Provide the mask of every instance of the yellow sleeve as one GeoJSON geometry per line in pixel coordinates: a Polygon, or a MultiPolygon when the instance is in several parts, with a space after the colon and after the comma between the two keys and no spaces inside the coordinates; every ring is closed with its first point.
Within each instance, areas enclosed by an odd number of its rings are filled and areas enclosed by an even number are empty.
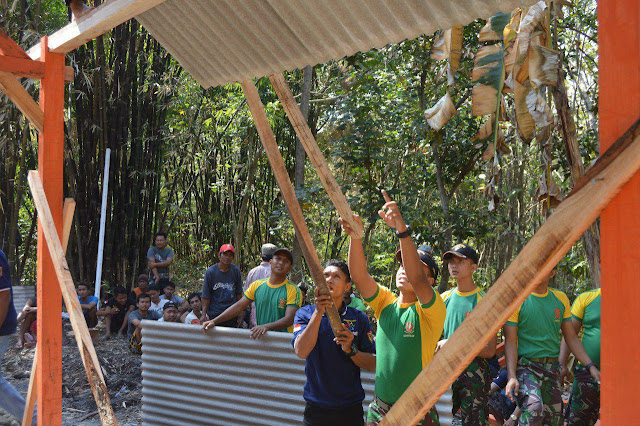
{"type": "Polygon", "coordinates": [[[441,335],[443,330],[446,313],[446,309],[444,301],[437,291],[434,290],[434,296],[430,302],[424,305],[420,304],[417,306],[419,313],[429,325],[433,332],[436,334],[438,339],[441,335]]]}
{"type": "Polygon", "coordinates": [[[506,323],[508,325],[513,325],[517,326],[519,322],[519,312],[521,308],[522,305],[520,305],[509,318],[506,323]]]}
{"type": "Polygon", "coordinates": [[[395,302],[396,296],[387,288],[379,285],[374,296],[368,299],[365,299],[365,302],[373,309],[375,317],[378,319],[383,309],[389,305],[395,302]]]}
{"type": "Polygon", "coordinates": [[[571,310],[572,315],[578,320],[583,321],[585,309],[587,305],[586,300],[587,293],[582,293],[575,300],[571,310]]]}
{"type": "Polygon", "coordinates": [[[247,289],[244,293],[244,296],[248,299],[252,301],[255,301],[255,293],[257,289],[265,280],[257,280],[259,281],[254,281],[247,289]]]}
{"type": "Polygon", "coordinates": [[[571,311],[570,304],[568,298],[564,292],[558,290],[552,289],[550,289],[562,303],[564,308],[563,318],[563,322],[571,319],[571,311]]]}
{"type": "Polygon", "coordinates": [[[443,301],[448,299],[452,293],[452,289],[448,289],[450,290],[445,291],[441,296],[443,300],[443,301]]]}
{"type": "Polygon", "coordinates": [[[301,292],[297,286],[291,284],[287,284],[287,306],[294,306],[299,308],[301,305],[301,298],[302,300],[301,292]]]}

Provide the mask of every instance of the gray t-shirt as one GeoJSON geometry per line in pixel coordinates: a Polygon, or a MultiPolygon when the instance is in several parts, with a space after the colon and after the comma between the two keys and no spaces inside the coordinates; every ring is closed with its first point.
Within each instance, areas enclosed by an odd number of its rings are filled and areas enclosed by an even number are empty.
{"type": "Polygon", "coordinates": [[[207,269],[205,273],[204,278],[202,298],[206,298],[210,299],[210,305],[207,313],[212,320],[237,301],[237,296],[243,294],[242,282],[242,278],[240,270],[235,264],[231,264],[229,270],[222,272],[219,268],[217,263],[207,269]]]}
{"type": "MultiPolygon", "coordinates": [[[[156,247],[157,246],[153,246],[148,249],[147,258],[153,258],[157,262],[163,262],[170,258],[174,258],[174,252],[171,248],[167,247],[161,250],[156,247]]],[[[150,283],[156,283],[160,280],[170,280],[170,273],[169,275],[170,267],[160,267],[162,268],[157,268],[159,276],[159,280],[156,281],[150,270],[149,273],[150,283]]]]}
{"type": "MultiPolygon", "coordinates": [[[[174,294],[171,299],[170,301],[174,303],[179,306],[183,303],[184,299],[174,294]]],[[[160,297],[161,300],[167,300],[166,296],[163,293],[160,297]]]]}
{"type": "Polygon", "coordinates": [[[139,311],[137,309],[129,313],[128,326],[128,330],[127,332],[129,337],[133,336],[135,330],[135,326],[132,325],[132,321],[136,319],[141,320],[145,319],[148,320],[159,320],[163,316],[155,311],[149,310],[146,317],[141,316],[139,311]]]}

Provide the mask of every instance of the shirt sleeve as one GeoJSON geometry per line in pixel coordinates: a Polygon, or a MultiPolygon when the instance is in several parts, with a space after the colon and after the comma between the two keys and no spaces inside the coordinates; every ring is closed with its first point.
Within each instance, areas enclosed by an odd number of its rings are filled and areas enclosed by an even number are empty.
{"type": "Polygon", "coordinates": [[[243,287],[242,276],[239,268],[236,268],[235,281],[235,294],[238,295],[242,295],[243,293],[243,287]]]}
{"type": "Polygon", "coordinates": [[[290,283],[287,287],[287,306],[294,306],[299,308],[301,305],[301,298],[302,300],[301,292],[298,287],[291,284],[290,283]]]}
{"type": "Polygon", "coordinates": [[[150,247],[147,252],[147,258],[151,258],[155,259],[155,255],[154,248],[152,247],[150,247]]]}
{"type": "Polygon", "coordinates": [[[583,321],[585,310],[587,305],[586,300],[586,293],[582,293],[575,300],[571,310],[571,313],[574,318],[581,322],[583,321]]]}
{"type": "Polygon", "coordinates": [[[438,336],[442,334],[446,315],[446,309],[444,301],[437,291],[433,290],[434,294],[432,300],[428,303],[419,305],[420,314],[430,326],[434,334],[438,336]]]}
{"type": "Polygon", "coordinates": [[[293,325],[294,323],[293,331],[292,346],[294,346],[297,338],[306,328],[309,322],[310,318],[306,309],[299,309],[295,315],[293,325]]]}
{"type": "Polygon", "coordinates": [[[210,274],[209,270],[206,270],[204,276],[203,285],[203,289],[201,297],[204,298],[211,299],[210,287],[209,283],[210,279],[210,274]]]}
{"type": "Polygon", "coordinates": [[[375,293],[373,297],[364,300],[373,309],[375,317],[378,319],[383,309],[394,302],[396,299],[396,297],[388,288],[378,285],[378,288],[375,293]]]}
{"type": "Polygon", "coordinates": [[[251,301],[255,301],[255,293],[261,281],[254,281],[244,293],[244,297],[245,297],[251,301]]]}
{"type": "Polygon", "coordinates": [[[517,326],[519,322],[519,313],[521,306],[518,306],[518,307],[515,311],[509,318],[506,323],[508,325],[510,325],[517,326]]]}
{"type": "Polygon", "coordinates": [[[170,249],[168,254],[166,258],[168,259],[169,258],[174,258],[174,253],[173,249],[170,249]]]}
{"type": "Polygon", "coordinates": [[[557,294],[558,297],[562,303],[564,307],[563,322],[572,320],[571,319],[571,309],[568,297],[566,295],[564,292],[558,291],[557,294]]]}
{"type": "Polygon", "coordinates": [[[11,288],[10,276],[10,272],[7,258],[6,257],[3,252],[0,251],[0,291],[5,291],[11,288]]]}
{"type": "Polygon", "coordinates": [[[375,353],[375,338],[373,334],[369,320],[366,314],[356,311],[361,313],[361,315],[358,315],[358,326],[359,332],[357,337],[358,341],[358,347],[360,351],[370,353],[375,353]]]}

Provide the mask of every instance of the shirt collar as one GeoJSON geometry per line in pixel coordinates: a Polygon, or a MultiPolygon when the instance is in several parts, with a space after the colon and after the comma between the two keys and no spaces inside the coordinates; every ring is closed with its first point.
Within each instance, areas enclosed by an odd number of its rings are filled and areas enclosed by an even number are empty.
{"type": "Polygon", "coordinates": [[[348,305],[343,302],[343,306],[341,310],[340,308],[339,314],[340,316],[344,316],[346,313],[348,306],[348,305]]]}

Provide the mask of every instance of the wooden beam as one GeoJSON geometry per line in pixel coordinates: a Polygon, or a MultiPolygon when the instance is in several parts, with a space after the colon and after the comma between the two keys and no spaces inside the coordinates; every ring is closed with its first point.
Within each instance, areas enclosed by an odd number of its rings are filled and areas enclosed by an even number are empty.
{"type": "Polygon", "coordinates": [[[28,180],[40,223],[46,239],[47,245],[52,256],[55,273],[60,284],[61,293],[64,300],[88,379],[94,395],[101,418],[102,424],[111,425],[117,424],[98,358],[83,314],[65,256],[61,241],[58,237],[48,201],[38,172],[31,170],[28,175],[28,180]]]}
{"type": "Polygon", "coordinates": [[[353,219],[353,213],[344,195],[316,141],[289,87],[282,74],[275,74],[268,77],[272,84],[295,131],[302,144],[328,195],[342,219],[346,221],[355,232],[355,236],[360,239],[364,238],[364,231],[360,224],[353,219]]]}
{"type": "Polygon", "coordinates": [[[29,59],[29,57],[25,51],[10,37],[0,28],[0,54],[25,59],[29,59]]]}
{"type": "MultiPolygon", "coordinates": [[[[258,92],[256,87],[251,80],[242,81],[242,87],[256,127],[270,163],[286,205],[302,250],[312,277],[321,294],[330,294],[323,275],[323,269],[314,246],[284,162],[258,92]]],[[[336,308],[332,305],[326,312],[334,332],[344,329],[336,308]]]]}
{"type": "Polygon", "coordinates": [[[428,411],[442,394],[505,323],[508,318],[542,280],[546,278],[553,268],[600,214],[607,205],[640,168],[640,120],[623,137],[623,141],[607,156],[611,159],[606,167],[599,170],[597,175],[585,178],[589,182],[563,201],[490,289],[482,300],[455,332],[449,340],[422,371],[388,413],[381,425],[400,425],[416,424],[428,411]]]}
{"type": "MultiPolygon", "coordinates": [[[[25,408],[23,414],[22,425],[29,426],[32,422],[35,405],[37,397],[37,377],[36,373],[37,369],[38,350],[38,346],[36,346],[33,360],[29,386],[26,398],[25,408]]],[[[66,254],[76,204],[74,199],[70,198],[66,198],[64,203],[63,210],[63,235],[62,244],[63,252],[66,254]]]]}
{"type": "Polygon", "coordinates": [[[44,122],[44,114],[43,112],[35,101],[13,74],[5,72],[0,72],[0,88],[7,96],[26,117],[33,126],[41,133],[43,132],[44,122]]]}
{"type": "MultiPolygon", "coordinates": [[[[89,41],[105,33],[111,29],[150,9],[164,2],[166,0],[109,0],[99,6],[76,21],[71,23],[49,36],[49,47],[52,52],[65,54],[83,45],[89,41]]],[[[41,49],[39,44],[29,49],[27,53],[32,59],[37,60],[41,57],[41,49]]]]}
{"type": "MultiPolygon", "coordinates": [[[[45,64],[39,61],[35,61],[29,58],[25,59],[11,56],[0,56],[0,71],[14,74],[14,76],[41,79],[44,77],[45,64]]],[[[74,71],[72,67],[66,66],[64,69],[64,73],[65,81],[73,81],[74,77],[74,71]]]]}
{"type": "MultiPolygon", "coordinates": [[[[640,273],[640,257],[631,249],[640,237],[640,226],[637,213],[640,209],[640,174],[638,172],[601,214],[601,284],[602,288],[601,315],[601,365],[602,377],[600,407],[600,418],[603,425],[625,425],[640,424],[640,411],[636,407],[640,398],[640,387],[637,382],[640,372],[640,343],[636,323],[640,310],[640,299],[629,295],[640,273]]],[[[607,149],[638,117],[640,105],[640,2],[636,0],[599,0],[597,6],[598,26],[599,100],[598,104],[600,153],[607,149]]]]}
{"type": "MultiPolygon", "coordinates": [[[[38,223],[37,258],[37,295],[38,315],[37,328],[39,349],[36,353],[38,357],[36,374],[37,378],[38,410],[38,425],[60,425],[62,420],[62,351],[61,290],[56,278],[55,265],[47,244],[42,219],[38,223]]],[[[56,240],[62,236],[63,190],[64,102],[65,96],[65,86],[63,72],[66,56],[52,53],[47,48],[47,37],[41,41],[43,60],[45,64],[45,74],[39,86],[40,106],[43,113],[43,120],[38,143],[38,168],[43,180],[44,192],[50,203],[50,212],[56,235],[56,240]]],[[[7,74],[14,80],[13,75],[7,74]]]]}

